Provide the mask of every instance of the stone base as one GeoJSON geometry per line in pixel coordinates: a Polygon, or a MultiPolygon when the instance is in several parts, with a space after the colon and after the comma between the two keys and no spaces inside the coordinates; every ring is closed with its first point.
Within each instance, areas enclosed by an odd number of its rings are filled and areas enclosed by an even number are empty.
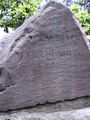
{"type": "Polygon", "coordinates": [[[67,112],[68,111],[61,112],[47,113],[42,113],[44,112],[40,113],[30,113],[26,112],[14,113],[10,115],[2,115],[0,116],[0,120],[90,120],[90,107],[88,108],[87,108],[76,110],[69,111],[67,112]]]}
{"type": "Polygon", "coordinates": [[[0,113],[0,120],[90,120],[90,97],[83,97],[85,98],[81,98],[70,101],[59,102],[54,104],[51,104],[39,105],[35,107],[19,110],[13,111],[4,112],[0,113]]]}

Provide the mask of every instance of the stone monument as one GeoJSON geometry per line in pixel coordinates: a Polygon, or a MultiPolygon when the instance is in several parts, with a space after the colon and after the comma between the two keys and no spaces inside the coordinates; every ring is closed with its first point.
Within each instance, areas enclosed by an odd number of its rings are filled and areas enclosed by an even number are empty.
{"type": "Polygon", "coordinates": [[[74,99],[86,96],[90,96],[90,51],[89,51],[85,41],[86,37],[82,31],[81,27],[73,14],[67,7],[55,0],[51,0],[41,9],[33,16],[25,21],[23,25],[16,29],[14,33],[7,38],[3,38],[0,44],[0,111],[14,110],[17,109],[34,106],[39,104],[52,103],[59,101],[71,100],[74,99]]]}

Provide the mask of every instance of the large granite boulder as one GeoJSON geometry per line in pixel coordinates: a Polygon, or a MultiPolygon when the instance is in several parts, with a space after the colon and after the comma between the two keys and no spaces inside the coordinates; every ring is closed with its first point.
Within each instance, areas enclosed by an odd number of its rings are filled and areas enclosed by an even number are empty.
{"type": "Polygon", "coordinates": [[[37,13],[33,16],[25,21],[23,25],[17,29],[15,31],[12,35],[9,35],[9,37],[3,38],[0,44],[0,111],[4,111],[18,109],[36,105],[38,104],[53,103],[59,101],[70,100],[84,96],[90,96],[90,53],[87,46],[85,41],[86,37],[72,12],[66,7],[60,3],[55,0],[51,0],[37,13]]]}

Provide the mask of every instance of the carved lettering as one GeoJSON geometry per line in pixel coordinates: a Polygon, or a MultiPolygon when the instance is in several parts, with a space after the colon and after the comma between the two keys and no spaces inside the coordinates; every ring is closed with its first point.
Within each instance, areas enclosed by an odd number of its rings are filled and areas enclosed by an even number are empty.
{"type": "Polygon", "coordinates": [[[79,40],[81,36],[77,35],[62,35],[64,34],[60,35],[56,34],[57,35],[53,34],[55,35],[44,35],[46,34],[43,35],[39,36],[41,35],[33,36],[34,37],[32,38],[39,37],[41,41],[47,41],[45,40],[50,41],[61,41],[66,40],[64,41],[69,40],[70,40],[74,41],[79,40]]]}

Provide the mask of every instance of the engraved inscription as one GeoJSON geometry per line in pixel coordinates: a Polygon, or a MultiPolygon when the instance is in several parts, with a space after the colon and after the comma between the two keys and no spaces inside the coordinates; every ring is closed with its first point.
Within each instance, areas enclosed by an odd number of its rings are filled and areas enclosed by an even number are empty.
{"type": "MultiPolygon", "coordinates": [[[[28,62],[31,62],[38,59],[50,59],[54,60],[58,58],[63,58],[64,60],[64,56],[66,58],[77,57],[75,56],[80,57],[85,56],[85,54],[83,54],[80,50],[79,52],[76,48],[70,49],[72,48],[58,47],[60,46],[56,47],[51,47],[50,43],[45,43],[48,45],[46,46],[42,45],[44,46],[40,48],[36,47],[38,46],[34,47],[31,48],[31,44],[29,45],[28,43],[28,47],[25,49],[30,49],[26,51],[28,52],[18,52],[18,54],[15,50],[15,54],[18,56],[15,58],[15,61],[13,61],[13,64],[10,64],[9,68],[13,67],[18,66],[17,63],[19,63],[19,62],[24,60],[28,60],[28,62]]],[[[38,35],[40,36],[32,36],[32,39],[34,39],[33,42],[35,39],[35,37],[39,37],[41,43],[42,40],[42,42],[46,42],[46,40],[50,41],[49,40],[57,42],[55,43],[58,44],[57,41],[59,41],[60,45],[62,40],[63,40],[67,41],[65,40],[69,40],[73,41],[73,40],[77,41],[78,38],[79,40],[80,36],[78,35],[55,35],[57,34],[53,35],[47,35],[43,34],[45,35],[40,34],[43,36],[38,35]]],[[[13,59],[13,55],[12,58],[10,59],[13,59]]]]}
{"type": "Polygon", "coordinates": [[[47,41],[45,40],[50,41],[65,41],[63,40],[68,41],[66,40],[70,41],[68,40],[72,41],[70,40],[75,41],[76,41],[80,39],[82,36],[80,35],[74,34],[76,35],[68,35],[60,34],[62,35],[55,34],[49,35],[45,34],[47,35],[44,34],[39,35],[33,36],[31,37],[34,39],[40,37],[38,38],[42,41],[47,41]]]}
{"type": "Polygon", "coordinates": [[[39,50],[35,49],[37,50],[27,51],[26,53],[22,52],[24,53],[18,53],[17,58],[18,59],[14,59],[16,60],[11,64],[10,64],[9,68],[13,67],[18,66],[17,63],[18,63],[24,59],[25,61],[25,59],[30,62],[34,61],[36,58],[36,60],[39,59],[43,59],[41,58],[45,59],[49,59],[49,58],[53,60],[57,59],[58,58],[63,58],[64,59],[70,57],[70,58],[73,57],[82,57],[86,55],[77,50],[70,50],[66,49],[68,50],[60,49],[62,50],[57,49],[49,48],[51,49],[47,48],[49,49],[37,49],[39,50]]]}
{"type": "MultiPolygon", "coordinates": [[[[46,57],[50,57],[53,58],[51,57],[55,58],[59,57],[72,56],[72,57],[79,56],[83,56],[83,53],[80,52],[75,50],[66,50],[62,49],[64,50],[55,49],[51,48],[53,49],[46,49],[40,50],[42,49],[35,50],[28,53],[26,53],[25,57],[28,58],[33,58],[46,57]]],[[[23,56],[24,58],[24,53],[23,56]]]]}

